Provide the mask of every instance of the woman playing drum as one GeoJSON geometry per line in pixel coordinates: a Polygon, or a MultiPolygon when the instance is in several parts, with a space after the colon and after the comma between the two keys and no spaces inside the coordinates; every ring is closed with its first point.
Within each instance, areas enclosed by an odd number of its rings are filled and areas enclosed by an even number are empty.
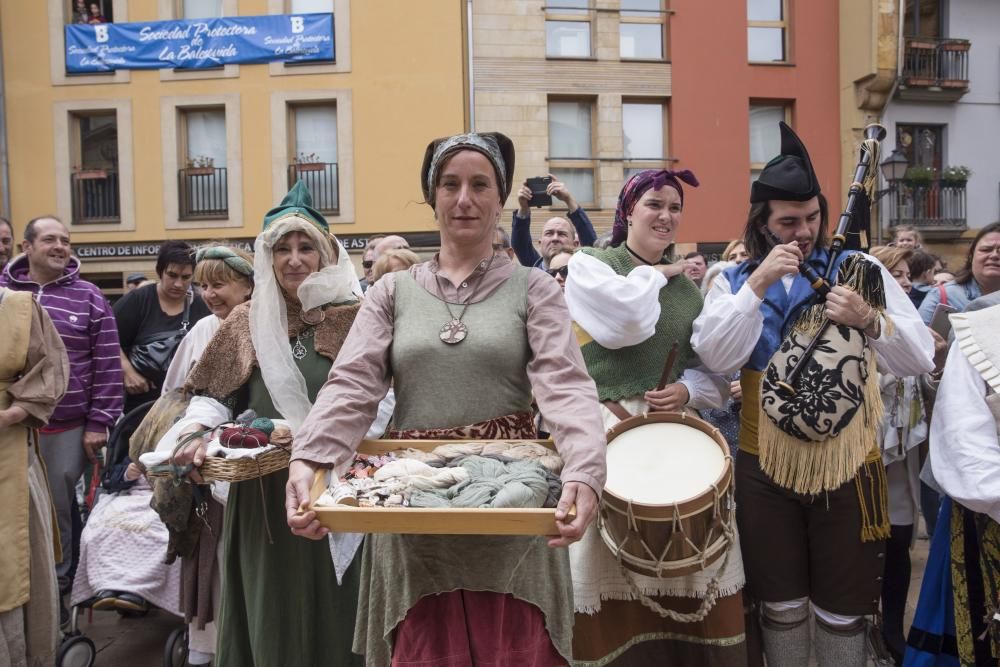
{"type": "Polygon", "coordinates": [[[355,651],[364,654],[368,665],[564,664],[569,658],[573,623],[569,558],[564,546],[579,538],[593,518],[605,475],[605,440],[595,391],[573,337],[569,317],[558,284],[543,272],[518,266],[492,247],[495,229],[513,179],[513,144],[502,134],[458,135],[432,142],[425,153],[421,182],[424,197],[434,210],[441,235],[441,251],[433,260],[382,277],[370,290],[338,360],[294,445],[286,503],[289,524],[297,534],[319,539],[325,533],[312,512],[296,512],[308,499],[316,468],[330,465],[341,473],[349,463],[392,380],[397,398],[392,437],[448,439],[535,437],[530,401],[533,392],[563,458],[563,489],[556,515],[561,536],[550,541],[536,537],[398,535],[372,534],[366,537],[355,651]],[[578,514],[571,522],[566,512],[574,502],[578,514]]]}
{"type": "MultiPolygon", "coordinates": [[[[725,380],[697,369],[698,363],[689,343],[693,323],[703,305],[699,290],[683,273],[683,263],[671,264],[668,258],[682,215],[684,194],[680,181],[697,186],[697,180],[690,171],[646,170],[631,177],[619,197],[611,246],[606,250],[584,249],[571,258],[566,295],[588,370],[597,383],[606,428],[631,414],[720,406],[727,389],[725,380]],[[678,351],[663,388],[658,388],[668,352],[676,342],[678,351]]],[[[575,597],[574,659],[602,664],[743,664],[746,658],[743,645],[742,568],[735,542],[728,544],[729,554],[696,573],[662,579],[625,572],[593,526],[580,543],[570,547],[575,597]],[[706,615],[698,612],[714,578],[722,595],[706,615]],[[650,596],[666,615],[652,611],[639,601],[640,596],[650,596]]],[[[633,461],[638,470],[644,461],[633,461]]]]}

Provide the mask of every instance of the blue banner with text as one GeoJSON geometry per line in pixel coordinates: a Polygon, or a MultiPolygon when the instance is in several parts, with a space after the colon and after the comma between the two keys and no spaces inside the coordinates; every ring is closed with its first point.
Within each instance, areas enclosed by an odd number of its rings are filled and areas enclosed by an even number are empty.
{"type": "Polygon", "coordinates": [[[66,66],[67,73],[91,73],[127,69],[191,68],[210,68],[233,64],[267,63],[274,61],[294,62],[331,61],[335,60],[333,14],[316,14],[252,16],[126,23],[73,24],[65,26],[66,66]]]}

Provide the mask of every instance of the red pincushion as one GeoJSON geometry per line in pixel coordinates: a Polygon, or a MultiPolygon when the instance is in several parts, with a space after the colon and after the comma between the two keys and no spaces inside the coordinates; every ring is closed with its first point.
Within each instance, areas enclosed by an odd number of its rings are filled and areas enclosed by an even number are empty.
{"type": "Polygon", "coordinates": [[[257,448],[266,446],[269,442],[269,438],[267,434],[260,430],[252,428],[239,426],[241,427],[229,427],[223,430],[219,437],[220,444],[229,448],[257,448]]]}

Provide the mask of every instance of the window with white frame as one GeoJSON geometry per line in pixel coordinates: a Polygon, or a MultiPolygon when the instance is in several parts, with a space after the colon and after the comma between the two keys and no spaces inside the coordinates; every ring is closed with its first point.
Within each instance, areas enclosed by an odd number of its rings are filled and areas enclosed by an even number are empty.
{"type": "Polygon", "coordinates": [[[180,0],[179,14],[180,18],[189,19],[216,18],[223,16],[223,0],[180,0]]]}
{"type": "Polygon", "coordinates": [[[767,162],[780,154],[781,143],[779,123],[784,120],[787,124],[790,120],[789,109],[788,105],[760,104],[751,104],[749,111],[750,176],[750,183],[756,181],[767,162]]]}
{"type": "Polygon", "coordinates": [[[631,59],[660,60],[665,58],[664,37],[665,32],[663,0],[621,0],[619,33],[620,59],[631,59]]]}
{"type": "Polygon", "coordinates": [[[335,215],[339,213],[339,182],[337,132],[337,108],[334,102],[315,102],[290,105],[288,118],[291,141],[288,147],[295,152],[291,157],[288,169],[288,187],[300,180],[306,184],[313,197],[314,206],[323,213],[335,215]]]}
{"type": "Polygon", "coordinates": [[[228,179],[226,125],[225,110],[221,108],[189,108],[180,110],[181,161],[185,166],[179,170],[179,219],[223,218],[228,216],[228,179]]]}
{"type": "Polygon", "coordinates": [[[748,36],[748,61],[754,63],[786,62],[788,58],[787,39],[787,0],[747,0],[748,36]]]}
{"type": "Polygon", "coordinates": [[[636,100],[623,100],[622,109],[622,125],[624,156],[624,175],[625,179],[642,170],[653,168],[664,168],[667,153],[666,144],[667,111],[664,103],[636,100]]]}
{"type": "Polygon", "coordinates": [[[549,100],[548,109],[549,151],[549,164],[552,175],[564,182],[577,201],[582,205],[596,203],[594,181],[596,162],[593,157],[593,132],[594,104],[593,100],[560,100],[549,100]]]}
{"type": "MultiPolygon", "coordinates": [[[[53,152],[56,156],[52,180],[56,198],[53,213],[65,221],[70,230],[122,232],[135,230],[135,172],[131,98],[53,102],[53,152]]],[[[177,174],[171,174],[174,182],[177,174]]]]}
{"type": "Polygon", "coordinates": [[[591,32],[592,26],[590,4],[591,0],[545,0],[546,18],[545,22],[546,34],[546,56],[552,58],[589,58],[591,54],[591,32]]]}

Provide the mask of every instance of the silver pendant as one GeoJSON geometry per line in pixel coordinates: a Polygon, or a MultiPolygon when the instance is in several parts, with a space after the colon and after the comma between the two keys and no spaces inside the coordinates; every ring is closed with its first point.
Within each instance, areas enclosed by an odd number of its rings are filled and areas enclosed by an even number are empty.
{"type": "Polygon", "coordinates": [[[439,337],[444,343],[453,345],[459,343],[465,339],[468,333],[468,328],[461,320],[453,319],[442,326],[439,332],[439,337]]]}
{"type": "Polygon", "coordinates": [[[297,360],[302,360],[306,356],[307,352],[306,348],[303,346],[300,338],[296,336],[296,342],[292,349],[292,353],[293,357],[297,360]]]}

